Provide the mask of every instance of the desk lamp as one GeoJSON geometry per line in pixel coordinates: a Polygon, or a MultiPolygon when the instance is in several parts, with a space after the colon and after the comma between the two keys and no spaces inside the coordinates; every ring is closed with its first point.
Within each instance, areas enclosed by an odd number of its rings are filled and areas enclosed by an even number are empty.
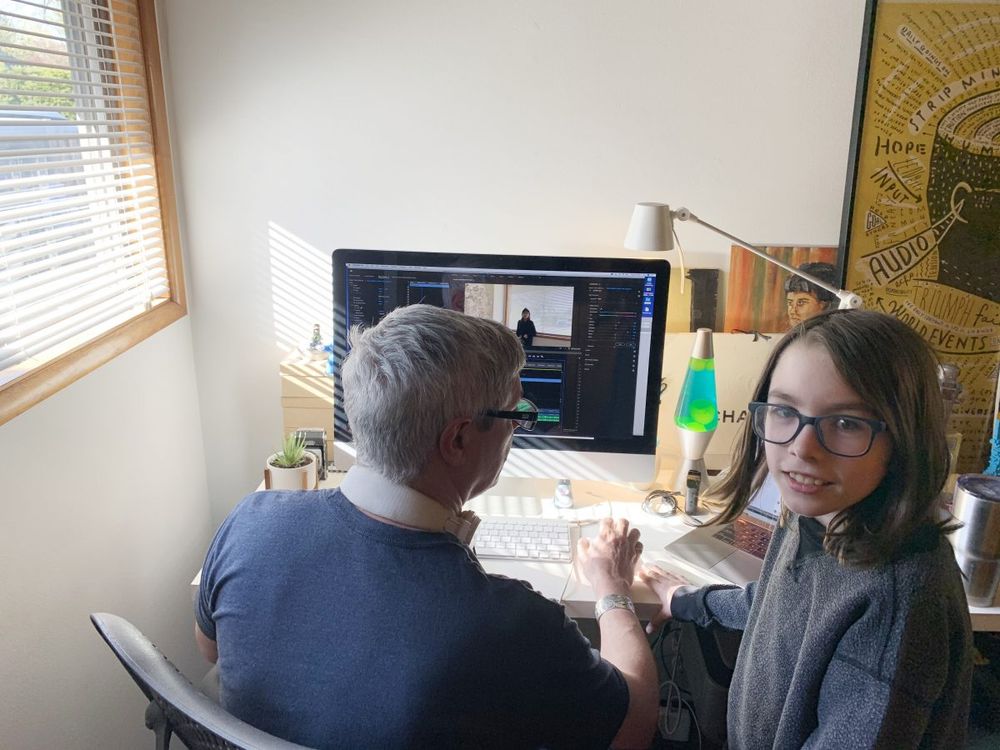
{"type": "Polygon", "coordinates": [[[835,295],[839,300],[839,309],[863,307],[861,298],[852,292],[834,287],[828,283],[772,256],[757,247],[702,220],[685,207],[672,211],[667,204],[644,202],[636,204],[625,241],[624,247],[634,250],[664,252],[673,250],[675,233],[673,224],[674,220],[693,221],[726,238],[761,258],[835,295]]]}
{"type": "MultiPolygon", "coordinates": [[[[710,329],[699,329],[692,352],[687,375],[679,398],[675,419],[681,438],[683,461],[677,474],[674,489],[683,493],[689,470],[700,470],[704,488],[708,478],[703,458],[717,424],[717,406],[715,389],[714,358],[710,329]],[[695,393],[700,386],[707,394],[709,375],[711,380],[711,414],[703,410],[698,411],[699,420],[691,418],[694,414],[690,406],[701,400],[695,393]]],[[[668,204],[650,202],[636,203],[624,244],[627,249],[644,251],[665,252],[674,249],[674,220],[693,221],[728,239],[759,257],[835,295],[839,300],[839,309],[863,307],[861,297],[851,292],[837,288],[770,255],[763,250],[702,220],[686,208],[671,210],[668,204]]]]}

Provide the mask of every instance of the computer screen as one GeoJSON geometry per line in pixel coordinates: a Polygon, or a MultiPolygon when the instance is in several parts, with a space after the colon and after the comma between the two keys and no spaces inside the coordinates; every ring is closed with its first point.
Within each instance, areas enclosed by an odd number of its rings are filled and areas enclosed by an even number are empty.
{"type": "Polygon", "coordinates": [[[335,458],[339,468],[350,459],[350,431],[344,411],[339,365],[348,351],[348,332],[353,325],[373,326],[394,308],[422,302],[496,320],[520,335],[527,362],[520,375],[524,396],[539,406],[540,420],[532,433],[518,428],[503,473],[508,476],[648,482],[655,472],[656,435],[669,273],[668,261],[624,258],[556,257],[338,249],[333,254],[335,411],[334,424],[335,458]]]}

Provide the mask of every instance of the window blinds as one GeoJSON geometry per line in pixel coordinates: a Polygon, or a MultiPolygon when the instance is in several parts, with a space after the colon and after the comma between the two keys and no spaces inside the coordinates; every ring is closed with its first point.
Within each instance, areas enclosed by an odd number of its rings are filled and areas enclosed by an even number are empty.
{"type": "Polygon", "coordinates": [[[170,292],[154,157],[153,138],[136,0],[2,0],[0,7],[0,385],[169,299],[170,292]]]}

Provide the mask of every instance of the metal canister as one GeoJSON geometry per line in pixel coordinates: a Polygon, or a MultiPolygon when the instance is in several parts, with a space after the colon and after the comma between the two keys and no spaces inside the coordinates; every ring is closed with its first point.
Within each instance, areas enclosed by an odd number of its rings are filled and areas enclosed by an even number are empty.
{"type": "Polygon", "coordinates": [[[991,606],[1000,583],[1000,477],[978,474],[960,475],[956,483],[952,513],[964,525],[951,535],[956,557],[963,574],[963,581],[969,603],[973,606],[984,607],[991,606]]]}

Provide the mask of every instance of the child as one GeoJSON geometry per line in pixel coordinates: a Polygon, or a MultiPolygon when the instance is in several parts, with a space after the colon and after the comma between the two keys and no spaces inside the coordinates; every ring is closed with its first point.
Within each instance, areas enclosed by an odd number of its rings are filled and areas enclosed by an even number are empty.
{"type": "Polygon", "coordinates": [[[958,569],[937,500],[949,469],[943,412],[933,355],[921,337],[896,319],[871,311],[843,310],[820,314],[793,328],[776,347],[764,369],[729,475],[716,491],[728,504],[719,521],[730,521],[741,513],[768,472],[781,490],[783,510],[758,581],[742,588],[713,586],[697,589],[654,565],[639,575],[657,593],[663,605],[652,626],[671,618],[744,631],[727,702],[729,748],[955,748],[964,747],[972,678],[970,617],[958,569]]]}

